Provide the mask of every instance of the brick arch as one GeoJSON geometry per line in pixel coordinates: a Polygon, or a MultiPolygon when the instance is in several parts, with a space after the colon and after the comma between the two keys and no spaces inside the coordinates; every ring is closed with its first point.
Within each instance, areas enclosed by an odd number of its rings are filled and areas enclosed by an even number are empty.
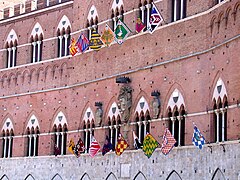
{"type": "Polygon", "coordinates": [[[23,74],[23,82],[25,85],[29,83],[30,83],[30,73],[29,69],[28,69],[24,71],[23,74]]]}
{"type": "Polygon", "coordinates": [[[68,64],[65,62],[61,64],[60,67],[60,73],[61,79],[67,79],[67,76],[66,78],[64,77],[69,75],[68,72],[68,64]]]}
{"type": "Polygon", "coordinates": [[[14,132],[14,122],[12,116],[9,114],[7,114],[4,118],[1,125],[1,130],[4,131],[2,130],[6,131],[9,130],[9,133],[12,129],[14,132]]]}
{"type": "Polygon", "coordinates": [[[59,23],[57,27],[57,32],[59,29],[60,33],[64,28],[65,32],[69,26],[71,30],[71,23],[67,15],[63,15],[61,19],[58,21],[59,23]],[[65,24],[62,23],[65,21],[65,24]]]}
{"type": "Polygon", "coordinates": [[[40,120],[38,114],[33,110],[28,116],[25,122],[26,122],[25,125],[25,130],[28,128],[32,128],[32,126],[35,130],[37,129],[39,130],[40,129],[40,125],[39,124],[40,120]],[[33,124],[31,121],[34,117],[35,121],[33,124]]]}
{"type": "Polygon", "coordinates": [[[217,19],[216,15],[214,15],[211,19],[210,23],[211,33],[212,35],[216,33],[214,31],[216,27],[216,25],[215,27],[217,19]]]}
{"type": "Polygon", "coordinates": [[[23,81],[23,79],[22,72],[18,71],[17,73],[16,71],[16,79],[17,85],[22,85],[23,81]]]}
{"type": "Polygon", "coordinates": [[[45,82],[50,81],[51,82],[53,78],[53,70],[52,72],[53,68],[51,65],[47,65],[49,66],[46,66],[44,70],[45,76],[45,82]]]}
{"type": "Polygon", "coordinates": [[[237,17],[238,10],[240,7],[240,2],[237,2],[234,6],[233,10],[234,20],[235,21],[236,21],[236,17],[237,17]]]}
{"type": "Polygon", "coordinates": [[[232,9],[231,7],[228,7],[226,11],[225,12],[224,16],[225,22],[225,27],[227,28],[229,21],[229,17],[233,14],[231,13],[232,9]]]}
{"type": "Polygon", "coordinates": [[[217,19],[217,23],[218,31],[218,33],[220,29],[223,24],[224,16],[224,11],[221,11],[218,15],[217,19]]]}
{"type": "Polygon", "coordinates": [[[168,176],[166,180],[182,180],[182,179],[178,173],[174,170],[168,175],[168,176]]]}

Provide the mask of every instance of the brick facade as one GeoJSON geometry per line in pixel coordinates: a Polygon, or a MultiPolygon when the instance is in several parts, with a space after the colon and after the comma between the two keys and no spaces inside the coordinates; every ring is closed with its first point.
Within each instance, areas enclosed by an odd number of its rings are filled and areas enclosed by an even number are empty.
{"type": "MultiPolygon", "coordinates": [[[[79,35],[79,30],[86,28],[88,12],[92,5],[96,7],[98,14],[98,30],[101,35],[105,26],[102,22],[111,18],[112,1],[85,1],[75,0],[58,3],[51,1],[48,7],[44,5],[44,1],[39,1],[36,10],[31,10],[31,1],[26,1],[25,13],[19,14],[19,7],[14,17],[8,17],[6,8],[4,12],[4,18],[0,22],[0,55],[1,59],[0,68],[0,117],[1,127],[3,127],[8,117],[12,120],[14,131],[12,161],[6,159],[6,165],[17,162],[21,163],[26,155],[27,140],[25,136],[28,122],[33,114],[38,118],[40,133],[38,151],[38,156],[51,156],[50,160],[44,159],[31,158],[25,161],[27,167],[32,161],[40,164],[49,163],[54,166],[60,163],[75,161],[69,155],[56,158],[52,157],[53,149],[52,135],[54,122],[59,112],[63,112],[67,119],[68,141],[72,138],[76,141],[79,136],[83,138],[84,115],[89,106],[95,114],[96,109],[95,102],[102,102],[103,115],[101,127],[95,129],[94,135],[102,146],[107,132],[108,120],[108,114],[112,104],[118,101],[119,90],[124,85],[116,83],[116,78],[122,76],[130,77],[131,81],[128,85],[132,88],[132,104],[128,123],[122,123],[121,131],[127,139],[131,149],[133,149],[132,131],[136,131],[136,109],[140,98],[144,97],[149,106],[150,116],[150,132],[160,142],[165,128],[168,124],[168,103],[174,90],[178,89],[184,100],[184,106],[186,113],[184,139],[186,147],[178,147],[170,158],[179,157],[178,151],[194,154],[198,151],[189,146],[192,142],[193,122],[197,125],[204,135],[208,143],[213,143],[214,147],[221,149],[221,145],[214,143],[213,102],[213,93],[220,77],[224,83],[226,88],[228,105],[227,114],[227,141],[237,141],[240,137],[239,118],[240,114],[239,107],[240,70],[239,61],[240,53],[239,49],[240,7],[238,0],[226,1],[216,5],[213,0],[195,2],[191,1],[187,2],[187,18],[171,23],[171,1],[155,2],[165,21],[153,34],[145,33],[135,34],[135,21],[139,13],[137,10],[124,15],[124,21],[132,31],[131,35],[121,46],[115,43],[109,48],[105,47],[97,51],[90,51],[73,57],[69,56],[57,58],[58,49],[57,28],[62,16],[66,15],[70,21],[72,35],[76,40],[79,35]],[[38,63],[31,63],[31,33],[34,26],[37,22],[41,25],[43,32],[43,42],[42,61],[38,63]],[[5,69],[7,60],[6,39],[12,28],[17,34],[18,42],[16,67],[5,69]],[[152,98],[151,93],[156,90],[160,92],[160,113],[157,118],[153,118],[152,98]]],[[[134,169],[126,179],[133,178],[138,171],[144,172],[144,167],[137,169],[134,158],[141,153],[133,151],[134,156],[129,163],[134,169]]],[[[138,9],[139,2],[135,0],[130,2],[124,1],[124,12],[129,12],[134,9],[138,9]]],[[[147,180],[160,177],[158,172],[156,176],[145,172],[147,180]]],[[[174,168],[165,174],[160,175],[163,179],[175,169],[179,173],[184,170],[174,168]]],[[[115,175],[120,179],[125,179],[114,166],[115,175]]],[[[107,161],[119,161],[112,153],[107,161]]],[[[84,162],[90,164],[94,161],[84,155],[84,162]]],[[[225,174],[226,178],[237,179],[236,170],[235,175],[225,174]]],[[[216,164],[211,164],[211,170],[218,168],[223,172],[222,166],[217,167],[216,164]]],[[[187,170],[191,177],[195,177],[190,165],[187,170]]],[[[113,170],[105,169],[103,179],[113,170]]],[[[96,174],[104,169],[99,168],[91,178],[97,179],[96,174]]],[[[3,174],[11,174],[10,170],[5,169],[3,174]]],[[[30,171],[26,170],[30,175],[35,167],[30,167],[30,171]]],[[[206,170],[200,169],[201,174],[206,174],[206,170]]],[[[27,177],[26,173],[22,173],[20,177],[27,177]]],[[[207,179],[213,176],[207,175],[202,179],[207,179]]],[[[81,177],[83,171],[77,176],[71,178],[81,177]]],[[[67,175],[62,175],[63,179],[68,179],[67,175]]],[[[204,152],[202,154],[201,160],[205,158],[204,152]]],[[[227,173],[231,167],[225,167],[227,173]]],[[[147,164],[156,159],[149,159],[147,164]]],[[[53,178],[52,174],[45,179],[53,178]]],[[[81,164],[82,158],[77,160],[81,164]]],[[[172,165],[168,162],[170,170],[172,165]]],[[[184,174],[183,178],[189,177],[184,174]]]]}

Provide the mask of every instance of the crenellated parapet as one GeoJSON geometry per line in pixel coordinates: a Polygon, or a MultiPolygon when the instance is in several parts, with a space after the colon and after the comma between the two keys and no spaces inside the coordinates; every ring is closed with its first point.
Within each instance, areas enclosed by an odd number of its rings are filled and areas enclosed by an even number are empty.
{"type": "Polygon", "coordinates": [[[33,11],[42,9],[50,7],[56,5],[61,4],[63,3],[73,1],[71,0],[57,0],[59,1],[53,0],[27,0],[24,2],[22,2],[18,4],[11,4],[8,6],[2,9],[0,9],[0,20],[6,19],[15,16],[13,17],[18,16],[22,14],[29,13],[33,11]]]}

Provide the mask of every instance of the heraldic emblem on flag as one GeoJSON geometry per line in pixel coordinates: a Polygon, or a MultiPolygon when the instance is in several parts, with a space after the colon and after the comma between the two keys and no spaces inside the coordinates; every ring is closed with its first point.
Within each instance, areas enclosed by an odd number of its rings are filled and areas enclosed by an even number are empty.
{"type": "Polygon", "coordinates": [[[85,150],[84,144],[82,140],[81,139],[80,137],[76,145],[75,144],[74,153],[76,156],[77,157],[79,157],[81,153],[83,153],[85,150]]]}
{"type": "Polygon", "coordinates": [[[130,31],[128,27],[119,19],[117,23],[117,25],[114,31],[115,37],[115,39],[118,44],[122,44],[127,37],[130,33],[130,31]]]}
{"type": "Polygon", "coordinates": [[[69,152],[70,152],[75,155],[74,151],[75,145],[73,139],[70,139],[70,141],[68,147],[69,152]]]}
{"type": "Polygon", "coordinates": [[[174,146],[176,142],[176,141],[169,130],[166,128],[163,138],[162,148],[161,150],[164,155],[166,155],[171,151],[174,146]]]}
{"type": "Polygon", "coordinates": [[[129,145],[127,143],[124,139],[120,133],[119,136],[117,144],[115,150],[116,155],[120,156],[129,145]]]}
{"type": "Polygon", "coordinates": [[[148,133],[145,137],[143,141],[143,150],[145,155],[149,158],[150,158],[155,150],[158,146],[159,144],[155,138],[150,134],[148,133]]]}
{"type": "Polygon", "coordinates": [[[103,43],[100,38],[101,37],[95,29],[92,31],[91,38],[89,43],[89,47],[94,50],[99,50],[103,44],[103,43]]]}
{"type": "Polygon", "coordinates": [[[157,8],[153,2],[152,4],[152,8],[149,22],[148,27],[148,31],[152,34],[163,20],[163,19],[157,8]]]}
{"type": "Polygon", "coordinates": [[[101,148],[99,144],[94,137],[93,135],[91,139],[91,144],[89,150],[89,155],[92,157],[94,157],[98,152],[101,148]]]}
{"type": "Polygon", "coordinates": [[[202,135],[200,131],[197,127],[198,126],[194,125],[194,131],[192,139],[193,144],[199,148],[199,149],[203,149],[202,148],[205,143],[205,139],[203,135],[202,135]]]}
{"type": "Polygon", "coordinates": [[[78,51],[76,44],[77,43],[75,39],[73,37],[71,40],[71,45],[70,43],[69,50],[71,55],[74,56],[78,51]]]}
{"type": "Polygon", "coordinates": [[[136,32],[138,33],[142,32],[145,28],[147,26],[145,26],[140,18],[137,18],[136,23],[136,32]]]}
{"type": "Polygon", "coordinates": [[[105,28],[101,37],[101,40],[108,48],[114,40],[114,33],[108,25],[106,24],[105,28]]]}
{"type": "Polygon", "coordinates": [[[82,33],[81,33],[78,39],[76,44],[78,48],[79,52],[83,53],[84,52],[88,49],[89,45],[89,41],[86,36],[82,33]]]}

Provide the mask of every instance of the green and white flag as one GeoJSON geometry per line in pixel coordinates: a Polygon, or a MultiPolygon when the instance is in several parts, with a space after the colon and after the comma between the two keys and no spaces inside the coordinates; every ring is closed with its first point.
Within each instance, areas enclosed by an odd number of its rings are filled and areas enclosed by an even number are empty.
{"type": "Polygon", "coordinates": [[[119,44],[121,45],[123,43],[130,33],[131,32],[129,28],[119,19],[117,23],[117,25],[114,31],[115,37],[115,41],[119,44]]]}

